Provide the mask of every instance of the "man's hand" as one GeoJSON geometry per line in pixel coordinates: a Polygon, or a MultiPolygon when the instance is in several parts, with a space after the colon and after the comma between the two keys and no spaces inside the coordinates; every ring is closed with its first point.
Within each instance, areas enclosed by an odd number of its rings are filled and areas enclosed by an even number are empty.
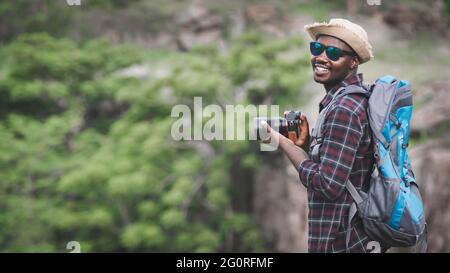
{"type": "MultiPolygon", "coordinates": [[[[309,151],[310,141],[309,124],[306,117],[303,113],[301,113],[300,120],[302,122],[300,122],[298,130],[299,130],[299,134],[298,139],[294,133],[294,139],[292,139],[293,143],[298,146],[302,148],[305,151],[309,151]]],[[[285,118],[287,117],[287,113],[289,113],[290,112],[286,111],[284,113],[285,118]]]]}
{"type": "Polygon", "coordinates": [[[271,144],[274,143],[277,145],[282,141],[287,141],[292,143],[293,145],[294,143],[291,139],[287,138],[281,134],[277,131],[270,127],[268,123],[264,120],[262,120],[260,125],[263,128],[268,131],[268,135],[267,139],[263,140],[262,142],[267,144],[271,144]],[[275,142],[271,142],[271,140],[275,140],[275,142]]]}
{"type": "Polygon", "coordinates": [[[290,160],[296,169],[297,169],[301,162],[308,159],[308,154],[300,147],[295,145],[293,141],[287,138],[271,128],[264,119],[261,123],[261,127],[266,129],[269,134],[269,138],[262,142],[267,143],[271,143],[270,140],[274,139],[276,143],[287,156],[290,160]]]}

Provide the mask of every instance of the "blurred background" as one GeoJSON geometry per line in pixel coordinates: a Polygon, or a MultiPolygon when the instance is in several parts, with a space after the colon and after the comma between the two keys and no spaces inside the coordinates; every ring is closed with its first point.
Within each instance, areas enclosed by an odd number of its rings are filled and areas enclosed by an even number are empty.
{"type": "Polygon", "coordinates": [[[387,73],[410,81],[414,90],[414,112],[409,153],[424,197],[429,228],[429,252],[450,252],[450,97],[447,93],[450,87],[450,0],[379,1],[381,5],[368,5],[367,1],[351,0],[322,1],[314,0],[97,0],[80,0],[80,5],[67,5],[78,1],[50,0],[0,1],[0,252],[68,252],[65,245],[70,241],[80,242],[81,252],[307,252],[307,198],[294,167],[280,152],[260,152],[257,141],[173,141],[170,132],[174,119],[170,115],[173,106],[179,104],[193,105],[193,96],[202,96],[204,105],[279,104],[280,110],[295,109],[304,111],[313,125],[318,113],[318,103],[326,92],[313,81],[309,61],[308,38],[302,29],[305,24],[342,16],[365,27],[374,48],[375,59],[359,67],[368,83],[387,73]]]}

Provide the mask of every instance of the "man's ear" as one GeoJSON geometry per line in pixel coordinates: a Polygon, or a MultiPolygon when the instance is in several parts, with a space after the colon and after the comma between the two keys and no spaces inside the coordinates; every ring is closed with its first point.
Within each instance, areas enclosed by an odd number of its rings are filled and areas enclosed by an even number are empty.
{"type": "Polygon", "coordinates": [[[358,67],[358,66],[360,63],[359,58],[357,56],[353,56],[355,57],[352,57],[351,61],[351,65],[350,66],[351,70],[353,70],[358,67]]]}

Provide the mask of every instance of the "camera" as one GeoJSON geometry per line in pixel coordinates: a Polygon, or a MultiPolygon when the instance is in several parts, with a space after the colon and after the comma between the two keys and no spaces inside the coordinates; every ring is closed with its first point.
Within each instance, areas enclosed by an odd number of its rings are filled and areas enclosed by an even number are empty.
{"type": "Polygon", "coordinates": [[[259,117],[255,118],[255,128],[256,132],[257,140],[267,140],[268,136],[267,130],[261,127],[261,121],[263,120],[267,122],[272,129],[277,130],[281,134],[286,137],[294,141],[299,137],[299,126],[301,122],[300,118],[302,113],[299,111],[293,111],[291,110],[285,114],[285,117],[273,117],[275,118],[259,117]]]}

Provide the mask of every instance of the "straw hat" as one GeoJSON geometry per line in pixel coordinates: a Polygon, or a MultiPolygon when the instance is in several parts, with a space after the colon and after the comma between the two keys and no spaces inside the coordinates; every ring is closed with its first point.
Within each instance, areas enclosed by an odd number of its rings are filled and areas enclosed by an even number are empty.
{"type": "Polygon", "coordinates": [[[340,39],[346,43],[356,52],[359,57],[361,64],[366,62],[375,56],[373,56],[372,47],[368,40],[367,32],[360,26],[345,19],[335,18],[331,19],[329,23],[324,22],[320,23],[315,23],[307,25],[304,28],[306,32],[310,35],[312,39],[316,40],[319,35],[327,35],[335,37],[340,39]]]}

